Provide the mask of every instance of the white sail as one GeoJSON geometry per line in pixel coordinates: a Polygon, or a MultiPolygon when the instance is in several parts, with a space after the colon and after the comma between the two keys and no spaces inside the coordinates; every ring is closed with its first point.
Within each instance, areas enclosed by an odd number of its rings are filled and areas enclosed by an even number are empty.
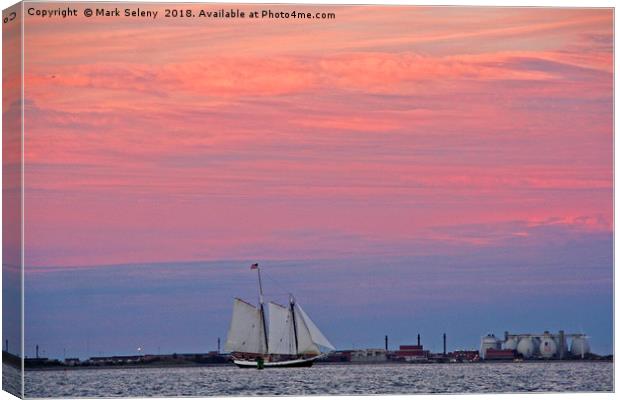
{"type": "Polygon", "coordinates": [[[295,304],[295,316],[299,315],[304,322],[304,325],[307,330],[310,340],[313,344],[317,346],[321,346],[327,348],[331,350],[335,350],[335,348],[323,334],[299,305],[300,304],[295,304]]]}
{"type": "Polygon", "coordinates": [[[265,333],[260,310],[254,306],[239,299],[235,299],[233,306],[233,314],[225,346],[225,350],[229,352],[236,352],[265,354],[265,333]]]}
{"type": "Polygon", "coordinates": [[[300,310],[297,304],[295,304],[295,321],[297,333],[298,345],[298,354],[312,355],[316,355],[320,354],[320,350],[312,340],[310,332],[308,327],[306,324],[302,315],[299,311],[300,310]]]}
{"type": "Polygon", "coordinates": [[[269,310],[269,353],[274,354],[278,354],[289,355],[296,354],[295,349],[295,342],[293,322],[291,311],[289,308],[271,302],[268,304],[269,310]]]}

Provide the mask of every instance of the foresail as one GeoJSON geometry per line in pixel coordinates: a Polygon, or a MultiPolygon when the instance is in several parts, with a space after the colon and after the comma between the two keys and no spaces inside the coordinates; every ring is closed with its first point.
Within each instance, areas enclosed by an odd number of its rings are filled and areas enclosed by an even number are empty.
{"type": "Polygon", "coordinates": [[[327,348],[331,350],[335,350],[335,348],[323,334],[298,304],[296,304],[296,316],[299,314],[304,321],[310,337],[311,342],[318,346],[327,348]]]}
{"type": "Polygon", "coordinates": [[[299,305],[295,305],[295,320],[297,333],[298,343],[298,353],[301,354],[312,355],[316,355],[320,354],[320,351],[316,344],[312,340],[311,335],[309,329],[306,324],[298,306],[299,305]]]}
{"type": "Polygon", "coordinates": [[[235,299],[233,305],[233,314],[225,346],[225,350],[229,352],[237,352],[265,354],[265,336],[260,310],[250,304],[239,299],[235,299]]]}
{"type": "Polygon", "coordinates": [[[269,315],[269,333],[268,337],[269,345],[269,353],[276,354],[290,355],[295,354],[295,341],[293,324],[291,312],[289,308],[284,307],[272,302],[268,303],[269,315]]]}

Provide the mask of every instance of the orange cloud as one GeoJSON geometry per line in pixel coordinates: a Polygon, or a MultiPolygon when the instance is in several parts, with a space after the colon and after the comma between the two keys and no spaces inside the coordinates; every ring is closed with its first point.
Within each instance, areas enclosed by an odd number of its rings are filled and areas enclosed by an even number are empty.
{"type": "Polygon", "coordinates": [[[519,53],[507,53],[437,57],[422,56],[412,53],[350,53],[303,61],[290,57],[269,58],[223,57],[184,63],[158,65],[115,63],[52,68],[44,74],[28,74],[26,79],[29,92],[38,93],[63,87],[79,87],[109,91],[140,92],[160,96],[179,91],[213,97],[273,96],[327,89],[360,90],[378,92],[415,93],[420,86],[428,86],[429,81],[437,82],[461,80],[465,82],[503,80],[546,81],[561,77],[552,69],[545,71],[522,67],[512,62],[521,58],[562,61],[558,54],[519,53]]]}

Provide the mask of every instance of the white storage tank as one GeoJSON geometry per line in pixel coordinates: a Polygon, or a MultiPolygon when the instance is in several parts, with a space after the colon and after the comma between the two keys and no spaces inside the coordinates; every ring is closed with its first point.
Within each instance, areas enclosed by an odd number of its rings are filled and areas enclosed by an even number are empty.
{"type": "Polygon", "coordinates": [[[488,335],[482,338],[481,342],[480,353],[480,357],[484,359],[485,357],[486,359],[486,352],[489,348],[496,349],[500,349],[500,341],[492,334],[488,334],[488,335]]]}
{"type": "Polygon", "coordinates": [[[510,337],[505,341],[503,345],[503,349],[508,350],[516,350],[517,348],[518,342],[517,338],[513,337],[510,337]]]}
{"type": "Polygon", "coordinates": [[[544,358],[551,358],[555,356],[557,352],[557,346],[556,342],[552,337],[548,336],[544,336],[540,342],[539,349],[540,355],[544,358]]]}
{"type": "Polygon", "coordinates": [[[573,338],[571,344],[571,348],[570,350],[572,355],[578,357],[582,357],[589,353],[590,349],[589,344],[586,338],[582,336],[578,336],[573,338]]]}
{"type": "Polygon", "coordinates": [[[522,357],[526,359],[531,358],[535,351],[533,338],[529,337],[524,337],[519,340],[517,347],[517,351],[522,357]]]}

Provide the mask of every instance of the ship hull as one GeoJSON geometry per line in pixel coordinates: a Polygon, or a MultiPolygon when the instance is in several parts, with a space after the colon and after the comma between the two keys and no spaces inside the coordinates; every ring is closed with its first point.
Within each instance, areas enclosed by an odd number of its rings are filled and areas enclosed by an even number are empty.
{"type": "MultiPolygon", "coordinates": [[[[300,359],[281,361],[273,361],[275,362],[267,361],[263,362],[263,368],[286,368],[307,367],[311,367],[315,360],[319,357],[314,357],[307,359],[300,359]]],[[[259,367],[257,360],[232,360],[236,365],[241,368],[253,368],[255,369],[259,367]]]]}

